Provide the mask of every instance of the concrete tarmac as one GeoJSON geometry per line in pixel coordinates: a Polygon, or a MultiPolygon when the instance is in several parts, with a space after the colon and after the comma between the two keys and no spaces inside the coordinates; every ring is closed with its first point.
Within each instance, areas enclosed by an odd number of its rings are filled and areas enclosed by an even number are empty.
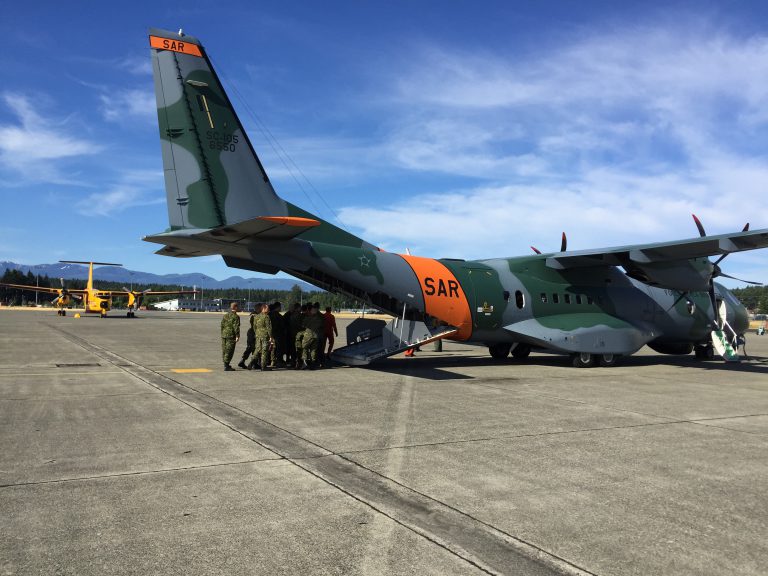
{"type": "MultiPolygon", "coordinates": [[[[768,337],[748,336],[749,359],[737,365],[656,354],[646,348],[616,368],[574,369],[563,356],[535,354],[525,361],[493,362],[485,348],[447,342],[439,353],[429,345],[413,358],[393,357],[369,368],[337,368],[313,371],[222,372],[218,314],[143,312],[136,319],[58,316],[54,312],[0,310],[0,574],[362,574],[437,574],[765,575],[768,556],[768,337]]],[[[245,346],[239,343],[234,364],[245,346]]]]}

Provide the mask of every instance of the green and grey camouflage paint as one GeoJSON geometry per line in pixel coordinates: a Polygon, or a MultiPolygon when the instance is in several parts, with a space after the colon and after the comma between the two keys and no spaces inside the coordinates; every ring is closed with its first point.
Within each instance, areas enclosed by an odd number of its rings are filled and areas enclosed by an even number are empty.
{"type": "MultiPolygon", "coordinates": [[[[283,271],[331,291],[348,294],[394,315],[431,315],[459,329],[454,338],[485,344],[502,351],[510,345],[539,346],[566,353],[631,354],[646,343],[661,351],[678,351],[707,340],[716,318],[708,289],[717,269],[706,257],[768,246],[768,229],[656,244],[477,261],[437,260],[388,253],[278,197],[203,48],[196,38],[153,29],[150,36],[170,228],[144,239],[165,245],[157,253],[182,258],[220,253],[229,266],[269,273],[283,271]]],[[[725,303],[727,321],[738,334],[747,329],[746,311],[725,287],[714,283],[712,293],[725,303]]]]}

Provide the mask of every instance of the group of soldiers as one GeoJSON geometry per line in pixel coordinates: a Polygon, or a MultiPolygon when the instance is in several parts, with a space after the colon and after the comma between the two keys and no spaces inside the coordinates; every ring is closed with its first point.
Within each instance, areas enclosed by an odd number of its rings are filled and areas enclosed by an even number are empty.
{"type": "MultiPolygon", "coordinates": [[[[258,369],[265,371],[277,368],[311,369],[326,366],[328,358],[333,348],[334,338],[338,333],[335,318],[328,306],[321,315],[319,303],[301,305],[297,303],[283,315],[280,301],[272,304],[258,303],[250,314],[246,348],[238,365],[244,369],[258,369]]],[[[230,363],[234,355],[235,347],[240,337],[240,326],[239,307],[237,303],[232,303],[230,311],[222,318],[221,331],[223,359],[225,372],[234,370],[230,363]]]]}

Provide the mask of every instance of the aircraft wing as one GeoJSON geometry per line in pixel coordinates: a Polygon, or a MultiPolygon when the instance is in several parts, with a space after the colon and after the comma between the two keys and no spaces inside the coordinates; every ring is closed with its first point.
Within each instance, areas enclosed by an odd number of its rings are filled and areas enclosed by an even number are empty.
{"type": "Polygon", "coordinates": [[[599,266],[623,266],[634,263],[645,264],[672,262],[725,254],[768,247],[768,229],[693,238],[684,240],[601,249],[580,251],[561,252],[548,255],[546,262],[549,267],[560,270],[599,266]]]}
{"type": "MultiPolygon", "coordinates": [[[[0,283],[0,286],[8,288],[15,288],[24,290],[54,294],[58,294],[62,292],[63,289],[59,288],[42,287],[26,285],[21,285],[4,283],[0,283]]],[[[87,291],[83,289],[71,289],[67,288],[66,291],[71,294],[83,294],[87,291]]]]}
{"type": "Polygon", "coordinates": [[[256,238],[267,240],[288,240],[304,232],[308,229],[320,225],[320,221],[309,218],[288,216],[262,216],[234,224],[230,224],[210,229],[186,229],[148,236],[143,240],[167,245],[156,253],[162,255],[180,257],[189,257],[210,255],[219,253],[216,249],[208,250],[199,248],[199,243],[193,248],[184,247],[184,239],[202,240],[208,243],[222,243],[233,244],[244,243],[256,238]]]}
{"type": "MultiPolygon", "coordinates": [[[[142,296],[163,295],[192,294],[201,293],[197,290],[159,291],[153,291],[137,291],[133,294],[141,294],[142,296]]],[[[98,292],[105,295],[107,294],[112,297],[125,296],[129,296],[132,292],[121,290],[99,290],[98,292]]]]}

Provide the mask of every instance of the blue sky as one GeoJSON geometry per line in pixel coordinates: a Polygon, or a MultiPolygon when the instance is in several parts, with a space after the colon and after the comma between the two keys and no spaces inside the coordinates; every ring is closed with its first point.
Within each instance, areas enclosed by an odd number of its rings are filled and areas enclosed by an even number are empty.
{"type": "MultiPolygon", "coordinates": [[[[0,31],[0,259],[32,264],[68,259],[110,261],[153,273],[203,272],[220,279],[238,273],[216,258],[176,259],[153,255],[156,246],[139,239],[168,227],[147,34],[148,27],[182,29],[203,41],[279,194],[386,249],[435,257],[479,258],[528,254],[532,244],[544,251],[558,250],[561,231],[567,231],[571,250],[693,237],[697,234],[690,213],[697,212],[711,235],[740,229],[748,220],[754,228],[768,228],[768,7],[756,2],[646,2],[634,7],[617,2],[221,2],[136,2],[123,9],[114,3],[15,2],[5,7],[0,31]],[[265,129],[278,141],[277,148],[265,137],[265,129]]],[[[723,267],[732,274],[768,283],[768,253],[759,251],[729,256],[723,267]]]]}

